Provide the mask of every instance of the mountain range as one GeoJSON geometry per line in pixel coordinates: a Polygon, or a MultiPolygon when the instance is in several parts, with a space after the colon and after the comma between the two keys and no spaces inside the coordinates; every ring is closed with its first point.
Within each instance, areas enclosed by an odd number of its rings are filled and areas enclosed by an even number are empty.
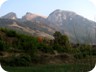
{"type": "Polygon", "coordinates": [[[96,22],[89,20],[79,15],[74,12],[70,11],[66,11],[58,9],[56,10],[51,13],[50,13],[48,17],[46,16],[39,15],[28,12],[23,16],[21,17],[23,18],[18,18],[15,13],[11,12],[1,17],[0,18],[0,27],[4,27],[14,29],[21,32],[36,36],[42,36],[46,38],[53,39],[55,38],[52,36],[55,31],[59,31],[63,34],[69,35],[68,36],[70,41],[74,43],[81,43],[96,44],[96,22]]]}

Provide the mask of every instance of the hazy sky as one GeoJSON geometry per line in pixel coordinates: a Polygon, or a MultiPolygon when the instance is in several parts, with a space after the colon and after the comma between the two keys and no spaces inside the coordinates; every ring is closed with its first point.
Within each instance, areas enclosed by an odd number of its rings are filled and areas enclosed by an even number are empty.
{"type": "MultiPolygon", "coordinates": [[[[20,17],[22,16],[27,12],[29,12],[42,15],[47,16],[53,11],[57,9],[72,11],[73,11],[78,14],[83,16],[89,19],[94,20],[94,18],[96,15],[96,1],[94,0],[9,0],[3,4],[0,9],[0,16],[2,16],[6,14],[7,13],[11,12],[15,12],[19,18],[20,17]]],[[[3,0],[0,0],[1,1],[3,0]]]]}

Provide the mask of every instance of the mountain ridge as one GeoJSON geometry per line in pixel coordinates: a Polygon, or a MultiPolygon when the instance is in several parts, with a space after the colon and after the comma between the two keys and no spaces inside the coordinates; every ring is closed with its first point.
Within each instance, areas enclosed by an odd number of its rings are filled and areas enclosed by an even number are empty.
{"type": "MultiPolygon", "coordinates": [[[[54,11],[51,13],[50,13],[48,17],[45,17],[38,15],[28,12],[18,20],[18,19],[17,17],[16,21],[20,22],[18,24],[25,27],[27,27],[33,30],[36,29],[34,30],[38,29],[37,30],[39,29],[39,31],[45,32],[50,35],[50,34],[52,35],[55,31],[59,31],[63,34],[67,34],[70,40],[70,41],[78,43],[78,42],[83,43],[90,43],[90,41],[91,39],[92,43],[92,44],[96,43],[95,38],[95,28],[96,22],[92,21],[87,19],[82,16],[79,15],[74,12],[70,11],[67,11],[58,9],[54,11]],[[21,24],[19,24],[20,23],[21,21],[21,24]],[[88,39],[90,38],[90,40],[88,39]],[[26,23],[27,22],[29,23],[26,23]]],[[[6,19],[6,14],[5,17],[6,19]]],[[[43,33],[42,34],[43,36],[43,33]]]]}

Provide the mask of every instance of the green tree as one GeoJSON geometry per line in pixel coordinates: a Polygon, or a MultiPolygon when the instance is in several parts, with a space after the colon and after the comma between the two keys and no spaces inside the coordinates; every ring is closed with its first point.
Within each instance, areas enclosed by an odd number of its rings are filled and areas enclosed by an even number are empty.
{"type": "Polygon", "coordinates": [[[58,51],[62,51],[60,50],[65,51],[68,51],[71,46],[67,35],[63,35],[59,32],[57,31],[53,34],[54,38],[54,46],[59,45],[56,47],[52,47],[58,50],[59,49],[61,49],[58,51]],[[58,47],[59,47],[60,48],[58,48],[58,47]],[[63,49],[64,49],[65,50],[63,50],[63,49]]]}
{"type": "Polygon", "coordinates": [[[60,39],[62,35],[60,32],[56,31],[53,35],[54,37],[54,41],[55,43],[59,43],[60,39]]]}

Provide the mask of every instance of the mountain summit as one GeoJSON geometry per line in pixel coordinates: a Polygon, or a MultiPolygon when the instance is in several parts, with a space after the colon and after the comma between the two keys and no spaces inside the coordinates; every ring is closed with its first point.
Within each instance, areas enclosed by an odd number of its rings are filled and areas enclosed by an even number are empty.
{"type": "Polygon", "coordinates": [[[17,19],[17,17],[15,13],[13,12],[11,12],[7,14],[1,17],[1,18],[6,19],[17,19]]]}
{"type": "Polygon", "coordinates": [[[22,20],[26,21],[24,20],[33,21],[42,20],[47,18],[47,17],[35,14],[28,12],[22,17],[22,20]]]}

